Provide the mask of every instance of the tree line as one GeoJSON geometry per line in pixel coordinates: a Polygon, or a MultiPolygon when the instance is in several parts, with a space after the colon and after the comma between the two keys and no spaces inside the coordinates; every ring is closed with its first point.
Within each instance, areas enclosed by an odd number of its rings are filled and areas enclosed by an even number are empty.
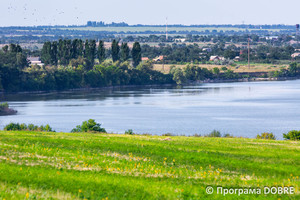
{"type": "MultiPolygon", "coordinates": [[[[46,65],[29,65],[27,58],[27,51],[24,51],[19,45],[13,44],[4,46],[0,52],[0,90],[5,91],[38,91],[63,90],[81,88],[92,88],[112,86],[129,85],[171,84],[181,84],[209,79],[236,79],[244,77],[223,66],[222,71],[218,68],[211,69],[201,68],[193,64],[185,66],[184,68],[172,67],[169,73],[166,74],[153,69],[152,61],[140,62],[141,54],[141,46],[136,42],[131,50],[125,42],[120,46],[117,41],[112,42],[111,52],[112,60],[106,59],[107,55],[104,46],[104,42],[99,42],[98,47],[95,41],[88,40],[84,42],[77,40],[72,41],[64,40],[56,42],[46,42],[43,48],[43,52],[42,56],[46,65]],[[100,60],[95,62],[95,56],[100,60]]],[[[283,69],[269,74],[270,77],[284,77],[291,76],[295,77],[300,75],[300,66],[296,63],[292,63],[288,69],[283,69]]],[[[187,56],[197,55],[192,48],[198,48],[193,46],[189,51],[185,52],[187,56]]],[[[164,47],[168,49],[171,47],[164,47]]]]}
{"type": "MultiPolygon", "coordinates": [[[[41,58],[42,62],[46,65],[67,65],[71,63],[78,62],[80,61],[85,63],[84,65],[88,70],[92,69],[95,64],[95,58],[98,58],[98,63],[102,63],[106,58],[106,51],[104,41],[100,40],[97,48],[96,40],[87,40],[83,41],[80,39],[68,40],[64,40],[60,39],[58,42],[54,41],[52,42],[48,41],[44,43],[41,53],[41,58]]],[[[119,61],[123,62],[128,61],[131,57],[134,68],[141,62],[141,47],[139,42],[135,42],[131,51],[126,42],[122,43],[120,47],[119,41],[113,39],[111,46],[111,55],[113,62],[119,61]]]]}

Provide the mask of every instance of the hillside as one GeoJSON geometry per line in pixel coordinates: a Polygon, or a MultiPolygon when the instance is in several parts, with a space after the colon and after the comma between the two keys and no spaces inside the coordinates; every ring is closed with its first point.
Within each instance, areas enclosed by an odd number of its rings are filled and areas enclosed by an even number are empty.
{"type": "Polygon", "coordinates": [[[221,199],[299,199],[300,173],[300,143],[288,141],[272,141],[238,138],[176,137],[107,134],[36,133],[32,132],[12,132],[0,131],[0,199],[56,199],[221,199]],[[217,186],[222,186],[228,188],[264,188],[264,186],[294,186],[296,190],[296,195],[269,195],[242,194],[241,196],[216,194],[217,186]],[[206,186],[212,186],[215,192],[210,195],[206,193],[206,186]]]}

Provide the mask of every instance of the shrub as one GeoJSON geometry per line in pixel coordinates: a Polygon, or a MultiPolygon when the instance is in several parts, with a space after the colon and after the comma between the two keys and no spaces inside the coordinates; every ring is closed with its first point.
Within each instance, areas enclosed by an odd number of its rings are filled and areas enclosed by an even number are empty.
{"type": "Polygon", "coordinates": [[[10,123],[4,127],[4,130],[9,131],[37,131],[50,132],[54,132],[56,131],[52,129],[48,124],[45,126],[41,125],[40,127],[33,124],[29,124],[27,125],[23,123],[22,124],[16,123],[10,123]]]}
{"type": "Polygon", "coordinates": [[[99,132],[106,133],[106,130],[103,128],[101,128],[101,124],[97,123],[96,123],[94,119],[89,119],[88,121],[84,121],[81,126],[79,125],[75,127],[77,128],[72,129],[71,132],[99,132]]]}
{"type": "Polygon", "coordinates": [[[300,140],[300,131],[295,130],[291,130],[293,131],[289,131],[287,134],[283,134],[283,138],[289,140],[300,140]]]}
{"type": "Polygon", "coordinates": [[[5,109],[9,107],[8,103],[4,102],[6,103],[1,103],[0,106],[0,110],[1,110],[5,109]]]}
{"type": "Polygon", "coordinates": [[[233,138],[234,136],[228,133],[226,134],[222,137],[229,138],[233,138]]]}
{"type": "Polygon", "coordinates": [[[276,139],[273,133],[269,133],[265,132],[263,133],[260,134],[262,135],[258,135],[257,134],[256,139],[262,139],[275,140],[276,139]]]}
{"type": "Polygon", "coordinates": [[[133,130],[131,129],[127,129],[129,130],[125,131],[125,134],[134,135],[133,130]]]}
{"type": "Polygon", "coordinates": [[[10,123],[4,127],[4,130],[9,131],[14,131],[21,130],[20,125],[19,123],[10,123]]]}
{"type": "Polygon", "coordinates": [[[201,137],[201,134],[197,134],[197,133],[192,136],[194,137],[201,137]]]}
{"type": "Polygon", "coordinates": [[[162,134],[162,136],[174,136],[174,134],[170,133],[164,133],[166,134],[162,134]]]}
{"type": "Polygon", "coordinates": [[[204,136],[209,137],[221,137],[221,133],[219,131],[215,130],[214,130],[209,134],[204,136]]]}

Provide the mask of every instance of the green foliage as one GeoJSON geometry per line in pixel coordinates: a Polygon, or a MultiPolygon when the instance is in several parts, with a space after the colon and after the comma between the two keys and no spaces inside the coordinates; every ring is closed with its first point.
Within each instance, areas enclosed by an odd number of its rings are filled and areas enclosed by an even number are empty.
{"type": "Polygon", "coordinates": [[[79,125],[75,127],[77,128],[72,129],[71,132],[97,132],[106,133],[106,130],[103,128],[101,128],[101,124],[97,123],[96,123],[94,119],[89,119],[88,121],[84,121],[81,126],[79,125]]]}
{"type": "Polygon", "coordinates": [[[34,131],[51,132],[55,132],[48,124],[44,126],[43,125],[39,126],[38,126],[31,124],[25,125],[27,124],[21,123],[23,124],[15,123],[11,123],[7,124],[4,128],[4,130],[9,131],[34,131]]]}
{"type": "Polygon", "coordinates": [[[219,131],[215,130],[212,131],[212,132],[204,136],[207,137],[221,137],[221,133],[219,131]]]}
{"type": "Polygon", "coordinates": [[[141,47],[139,43],[140,42],[135,42],[133,45],[132,51],[132,55],[133,65],[134,67],[138,66],[141,61],[142,54],[141,53],[141,47]]]}
{"type": "Polygon", "coordinates": [[[112,54],[112,58],[113,62],[115,62],[119,60],[120,60],[119,54],[120,48],[118,43],[119,42],[114,39],[112,42],[111,49],[112,54]]]}
{"type": "Polygon", "coordinates": [[[216,67],[214,67],[213,70],[213,74],[218,75],[220,74],[220,69],[216,67]]]}
{"type": "Polygon", "coordinates": [[[8,108],[9,106],[7,102],[3,102],[5,103],[0,103],[0,110],[3,110],[8,108]]]}
{"type": "Polygon", "coordinates": [[[131,129],[129,129],[125,131],[125,134],[132,135],[134,135],[133,130],[131,129]]]}
{"type": "Polygon", "coordinates": [[[225,138],[233,138],[234,136],[228,133],[227,133],[222,136],[225,138]]]}
{"type": "Polygon", "coordinates": [[[299,140],[300,140],[300,131],[295,130],[291,130],[293,131],[289,131],[287,134],[283,134],[283,138],[287,140],[296,140],[294,141],[299,140]]]}
{"type": "Polygon", "coordinates": [[[127,44],[128,43],[122,43],[121,46],[120,56],[120,60],[123,62],[127,61],[129,58],[130,50],[127,44]]]}
{"type": "Polygon", "coordinates": [[[273,133],[269,133],[266,132],[262,133],[260,134],[262,135],[258,135],[257,134],[256,139],[262,139],[275,140],[276,138],[274,134],[273,133]]]}
{"type": "Polygon", "coordinates": [[[187,81],[186,77],[185,77],[183,72],[182,69],[178,68],[172,68],[174,69],[170,72],[173,76],[173,80],[177,83],[176,84],[180,85],[185,83],[187,81]]]}
{"type": "Polygon", "coordinates": [[[98,60],[99,58],[99,63],[102,63],[105,59],[105,51],[104,42],[101,40],[100,39],[97,53],[98,60]]]}
{"type": "Polygon", "coordinates": [[[221,68],[224,72],[228,70],[228,68],[227,67],[223,67],[221,68]]]}

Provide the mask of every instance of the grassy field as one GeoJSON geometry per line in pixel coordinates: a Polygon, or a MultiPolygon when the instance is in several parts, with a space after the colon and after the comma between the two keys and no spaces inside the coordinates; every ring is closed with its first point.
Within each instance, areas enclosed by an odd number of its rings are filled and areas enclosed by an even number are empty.
{"type": "MultiPolygon", "coordinates": [[[[237,64],[237,66],[226,66],[229,69],[234,71],[235,72],[239,73],[256,72],[266,72],[277,71],[281,69],[282,68],[288,68],[288,65],[279,65],[263,64],[257,63],[259,64],[250,64],[250,70],[247,64],[237,64]]],[[[166,65],[158,64],[154,64],[154,69],[160,71],[164,73],[169,73],[170,69],[171,66],[175,66],[181,68],[185,67],[187,65],[178,65],[164,64],[166,65]]],[[[200,65],[195,65],[202,68],[206,68],[210,70],[211,70],[216,67],[220,69],[222,73],[222,71],[221,68],[225,66],[224,65],[203,64],[198,64],[200,65]]]]}
{"type": "Polygon", "coordinates": [[[300,173],[300,143],[288,141],[271,141],[251,139],[233,138],[181,137],[122,135],[114,134],[86,134],[56,133],[10,132],[0,131],[0,199],[152,199],[280,199],[299,199],[300,173]],[[228,195],[216,194],[217,186],[238,188],[242,187],[261,188],[265,186],[294,186],[297,194],[289,195],[256,194],[228,195]],[[212,186],[215,192],[210,195],[206,193],[206,186],[212,186]]]}
{"type": "MultiPolygon", "coordinates": [[[[154,31],[165,32],[167,28],[163,27],[67,27],[65,28],[61,28],[59,29],[66,30],[72,30],[91,31],[99,31],[118,32],[137,32],[154,31]]],[[[246,29],[238,28],[233,28],[231,27],[227,28],[223,27],[219,28],[211,27],[168,27],[168,32],[177,31],[177,32],[182,31],[196,31],[200,32],[208,30],[210,31],[215,30],[219,32],[220,31],[246,31],[246,29]]],[[[270,30],[271,31],[278,31],[280,30],[274,29],[270,30]]],[[[261,30],[259,29],[250,29],[253,30],[261,30]]]]}

